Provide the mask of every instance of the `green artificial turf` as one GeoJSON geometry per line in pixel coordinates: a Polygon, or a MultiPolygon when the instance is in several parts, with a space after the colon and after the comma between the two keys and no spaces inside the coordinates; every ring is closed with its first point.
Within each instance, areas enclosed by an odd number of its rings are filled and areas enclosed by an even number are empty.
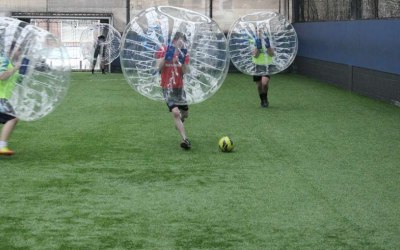
{"type": "Polygon", "coordinates": [[[0,249],[400,249],[400,108],[390,104],[366,98],[296,74],[280,74],[272,77],[269,96],[270,106],[267,110],[260,107],[256,88],[250,76],[230,73],[220,90],[208,100],[190,107],[190,118],[184,123],[193,148],[185,152],[179,147],[180,139],[165,104],[147,99],[131,89],[121,74],[107,74],[73,73],[71,86],[66,98],[54,112],[40,120],[32,122],[20,122],[8,145],[17,152],[13,157],[0,157],[0,249]],[[226,134],[232,138],[236,146],[232,153],[221,153],[218,148],[218,139],[226,134]]]}

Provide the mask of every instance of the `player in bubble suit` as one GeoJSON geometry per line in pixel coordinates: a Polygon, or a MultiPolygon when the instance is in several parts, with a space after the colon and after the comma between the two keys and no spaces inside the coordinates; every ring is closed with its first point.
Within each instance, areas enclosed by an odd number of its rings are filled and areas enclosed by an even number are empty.
{"type": "MultiPolygon", "coordinates": [[[[8,100],[11,98],[13,90],[17,81],[20,76],[19,71],[21,71],[20,66],[18,62],[21,52],[16,48],[13,54],[10,52],[10,56],[0,55],[0,123],[4,124],[1,131],[0,136],[0,155],[12,155],[15,153],[8,148],[8,141],[18,122],[18,119],[13,108],[8,100]]],[[[13,51],[13,49],[9,50],[13,51]]]]}
{"type": "MultiPolygon", "coordinates": [[[[252,60],[256,65],[256,67],[262,66],[268,63],[269,58],[274,56],[274,51],[271,47],[270,41],[268,35],[266,34],[263,35],[262,29],[258,29],[257,35],[254,39],[255,47],[253,53],[252,60]]],[[[270,77],[269,75],[254,75],[252,80],[256,83],[261,103],[261,107],[267,108],[269,105],[268,96],[268,92],[270,77]]]]}
{"type": "Polygon", "coordinates": [[[106,38],[104,35],[100,35],[97,39],[96,43],[95,44],[95,49],[93,58],[92,69],[92,74],[94,74],[94,70],[96,65],[98,56],[100,55],[100,67],[103,75],[104,73],[105,75],[105,64],[104,60],[105,56],[105,42],[106,38]]]}
{"type": "Polygon", "coordinates": [[[163,91],[163,95],[169,110],[172,114],[175,126],[179,133],[182,140],[180,146],[184,149],[191,149],[191,144],[186,135],[184,124],[183,124],[189,113],[189,108],[186,103],[185,97],[186,97],[184,89],[183,76],[188,70],[189,56],[187,53],[186,42],[186,36],[181,32],[176,32],[172,41],[168,46],[164,45],[157,51],[156,56],[161,76],[161,86],[163,91]]]}

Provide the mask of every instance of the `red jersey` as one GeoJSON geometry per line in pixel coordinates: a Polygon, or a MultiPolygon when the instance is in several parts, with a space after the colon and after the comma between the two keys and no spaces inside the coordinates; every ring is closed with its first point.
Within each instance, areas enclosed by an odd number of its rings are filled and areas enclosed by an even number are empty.
{"type": "MultiPolygon", "coordinates": [[[[182,66],[178,61],[178,53],[179,53],[176,49],[173,57],[172,62],[165,62],[164,66],[161,71],[161,87],[164,88],[183,88],[183,75],[182,66]]],[[[163,45],[156,53],[156,58],[159,59],[164,58],[167,50],[167,46],[163,45]]],[[[185,60],[184,64],[188,64],[189,60],[189,56],[187,54],[185,60]]]]}

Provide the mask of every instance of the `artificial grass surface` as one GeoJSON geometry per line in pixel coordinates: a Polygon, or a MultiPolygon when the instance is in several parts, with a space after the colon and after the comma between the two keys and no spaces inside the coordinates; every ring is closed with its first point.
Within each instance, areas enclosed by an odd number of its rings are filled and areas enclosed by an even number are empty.
{"type": "Polygon", "coordinates": [[[400,109],[392,105],[356,95],[296,74],[282,74],[272,77],[270,91],[270,108],[262,109],[251,77],[240,74],[229,74],[220,90],[208,100],[190,107],[190,118],[184,123],[194,148],[187,152],[179,148],[180,139],[165,104],[149,100],[133,91],[124,80],[122,74],[93,75],[86,73],[74,73],[70,90],[65,101],[51,114],[36,122],[20,122],[9,144],[17,152],[13,157],[0,157],[0,249],[400,249],[400,233],[400,109]],[[218,148],[218,138],[229,135],[237,145],[232,153],[221,153],[218,148]]]}

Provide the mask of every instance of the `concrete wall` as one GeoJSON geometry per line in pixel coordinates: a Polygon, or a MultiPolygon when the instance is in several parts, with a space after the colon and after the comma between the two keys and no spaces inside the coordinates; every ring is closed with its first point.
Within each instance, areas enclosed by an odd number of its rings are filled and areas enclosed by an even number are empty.
{"type": "Polygon", "coordinates": [[[245,1],[239,0],[224,0],[214,1],[212,13],[210,13],[210,0],[115,0],[10,0],[0,0],[0,16],[10,16],[12,12],[69,12],[73,13],[77,12],[82,13],[112,13],[114,18],[113,24],[118,31],[123,32],[126,24],[128,14],[130,19],[143,10],[158,5],[169,5],[189,9],[203,14],[208,16],[212,15],[213,19],[218,23],[223,31],[227,31],[233,22],[242,15],[267,10],[279,12],[280,1],[282,6],[282,13],[286,15],[290,15],[289,8],[287,4],[287,0],[249,0],[245,1]],[[130,6],[127,8],[128,2],[130,6]]]}
{"type": "Polygon", "coordinates": [[[121,32],[123,31],[126,25],[126,15],[127,11],[126,4],[126,0],[11,0],[0,0],[0,16],[11,16],[11,12],[60,12],[83,13],[113,13],[113,24],[116,29],[121,32]]]}

